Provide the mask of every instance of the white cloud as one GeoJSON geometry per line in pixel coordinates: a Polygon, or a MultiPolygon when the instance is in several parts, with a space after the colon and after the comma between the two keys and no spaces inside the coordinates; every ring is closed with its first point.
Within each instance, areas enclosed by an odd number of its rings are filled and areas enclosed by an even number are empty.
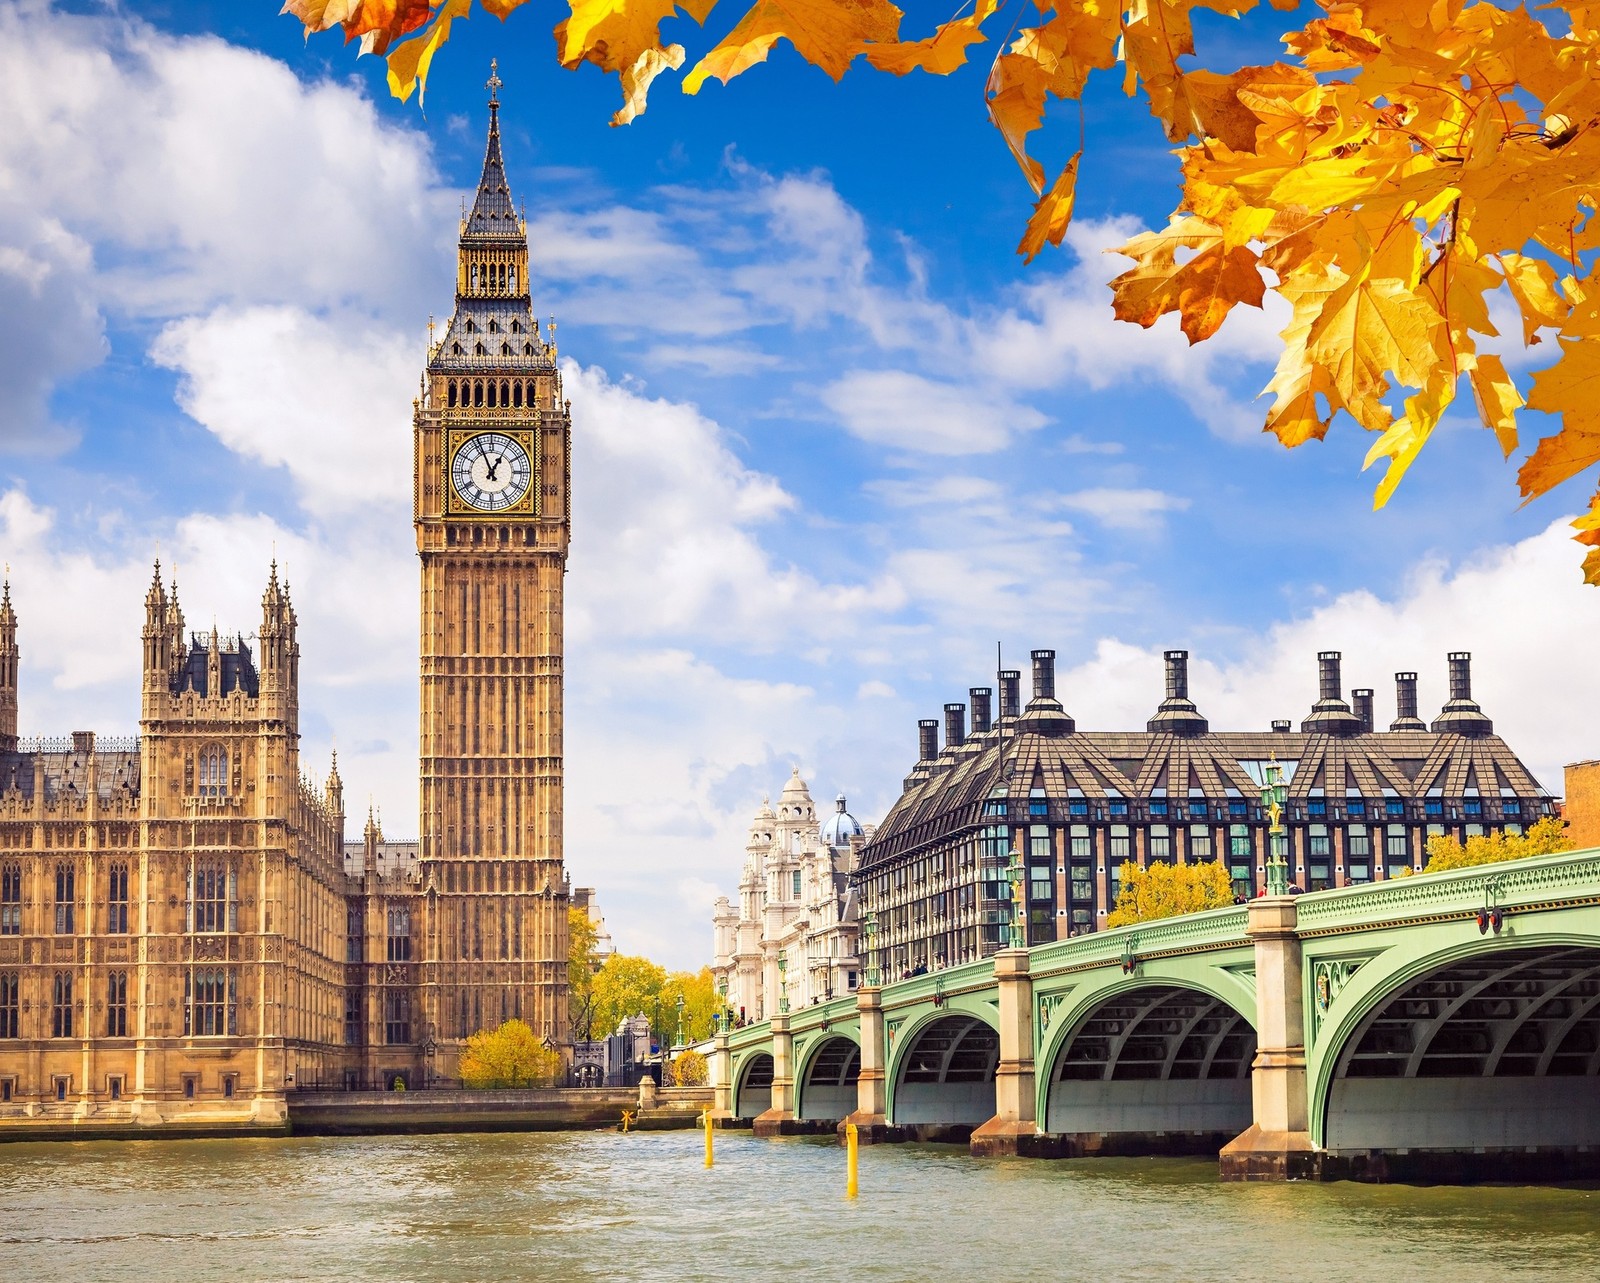
{"type": "Polygon", "coordinates": [[[393,516],[411,494],[410,404],[425,355],[422,343],[411,343],[365,315],[345,313],[322,319],[287,306],[222,309],[168,324],[151,349],[155,363],[181,372],[178,404],[236,454],[291,471],[306,508],[323,515],[379,504],[393,516]]]}
{"type": "Polygon", "coordinates": [[[1086,513],[1108,529],[1149,533],[1163,528],[1165,514],[1185,510],[1190,506],[1188,499],[1149,488],[1097,487],[1060,496],[1059,503],[1066,509],[1086,513]]]}
{"type": "Polygon", "coordinates": [[[1048,420],[1039,412],[965,384],[941,382],[901,370],[857,371],[845,375],[821,390],[821,398],[852,434],[867,442],[912,452],[942,455],[961,455],[993,452],[1009,446],[1017,435],[1040,428],[1048,420]]]}

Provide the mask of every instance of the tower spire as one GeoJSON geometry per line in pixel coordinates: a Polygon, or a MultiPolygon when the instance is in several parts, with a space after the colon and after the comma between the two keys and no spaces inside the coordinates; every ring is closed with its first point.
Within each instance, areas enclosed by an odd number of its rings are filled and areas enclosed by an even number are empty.
{"type": "Polygon", "coordinates": [[[471,212],[467,218],[462,239],[469,240],[488,238],[497,239],[522,237],[523,229],[508,187],[502,154],[498,116],[498,90],[503,84],[497,73],[497,62],[491,62],[491,75],[485,86],[490,90],[488,134],[484,164],[471,212]]]}

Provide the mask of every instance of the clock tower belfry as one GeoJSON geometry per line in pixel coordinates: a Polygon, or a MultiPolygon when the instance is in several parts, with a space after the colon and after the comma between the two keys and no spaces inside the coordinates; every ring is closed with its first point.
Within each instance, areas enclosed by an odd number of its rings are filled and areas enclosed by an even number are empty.
{"type": "Polygon", "coordinates": [[[423,391],[415,410],[415,526],[421,573],[420,869],[424,892],[421,972],[415,977],[424,1020],[412,1037],[435,1045],[434,1072],[453,1077],[460,1039],[516,1016],[554,1043],[568,1039],[566,960],[568,887],[563,864],[563,584],[569,537],[570,406],[563,399],[552,334],[541,330],[531,308],[526,227],[508,191],[498,123],[498,75],[491,74],[487,152],[471,212],[461,222],[454,310],[441,339],[431,338],[423,391]]]}

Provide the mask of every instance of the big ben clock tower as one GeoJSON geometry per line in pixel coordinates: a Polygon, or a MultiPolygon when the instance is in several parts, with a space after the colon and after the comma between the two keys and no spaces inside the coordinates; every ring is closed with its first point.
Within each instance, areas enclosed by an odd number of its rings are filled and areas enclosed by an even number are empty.
{"type": "Polygon", "coordinates": [[[421,569],[420,863],[425,897],[419,998],[427,1027],[413,1035],[437,1045],[436,1073],[452,1077],[460,1040],[515,1016],[555,1043],[567,1039],[567,893],[562,854],[563,583],[569,536],[570,407],[563,399],[555,348],[532,314],[526,229],[508,190],[498,125],[498,76],[491,73],[487,151],[472,210],[461,224],[454,312],[441,339],[431,343],[424,388],[415,413],[415,526],[421,569]]]}

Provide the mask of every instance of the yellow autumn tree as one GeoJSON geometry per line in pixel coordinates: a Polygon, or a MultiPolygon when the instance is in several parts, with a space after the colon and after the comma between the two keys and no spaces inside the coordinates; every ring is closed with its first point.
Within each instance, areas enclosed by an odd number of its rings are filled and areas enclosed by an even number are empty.
{"type": "Polygon", "coordinates": [[[1565,835],[1563,821],[1554,817],[1545,817],[1520,835],[1503,831],[1468,837],[1464,843],[1452,837],[1441,835],[1429,838],[1427,846],[1428,861],[1423,872],[1437,872],[1555,853],[1571,849],[1573,844],[1565,835]]]}
{"type": "Polygon", "coordinates": [[[691,1048],[685,1048],[672,1062],[673,1081],[678,1087],[704,1086],[709,1080],[708,1065],[705,1056],[691,1048]]]}
{"type": "MultiPolygon", "coordinates": [[[[1233,19],[1258,8],[1254,0],[967,0],[948,21],[902,30],[903,12],[888,0],[756,0],[694,62],[681,85],[691,95],[761,64],[781,40],[836,80],[858,62],[893,75],[958,73],[978,46],[993,43],[982,92],[990,116],[1037,201],[1018,250],[1031,259],[1047,243],[1060,244],[1072,214],[1084,136],[1083,117],[1044,124],[1050,101],[1079,101],[1091,74],[1116,71],[1128,96],[1141,95],[1182,159],[1183,192],[1168,226],[1120,247],[1136,264],[1115,283],[1115,314],[1145,327],[1174,311],[1191,343],[1208,339],[1236,305],[1260,306],[1270,289],[1291,309],[1264,427],[1290,448],[1324,436],[1341,411],[1375,436],[1364,465],[1385,464],[1374,500],[1381,507],[1464,389],[1507,458],[1520,446],[1517,411],[1526,404],[1559,420],[1517,472],[1525,502],[1600,463],[1600,281],[1596,281],[1600,194],[1600,10],[1583,0],[1552,0],[1533,9],[1469,0],[1272,0],[1305,18],[1283,32],[1284,57],[1266,66],[1200,66],[1192,18],[1196,10],[1233,19]],[[1550,341],[1557,357],[1520,386],[1487,341],[1499,337],[1491,308],[1515,319],[1525,346],[1550,341]],[[1054,180],[1030,149],[1038,134],[1064,159],[1054,180]]],[[[662,33],[695,41],[718,0],[570,0],[554,31],[558,62],[571,70],[589,63],[618,76],[624,102],[612,122],[625,125],[643,111],[652,81],[687,62],[686,47],[662,33]]],[[[390,90],[404,99],[425,83],[432,59],[474,0],[286,0],[308,33],[341,26],[347,39],[387,59],[390,90]]],[[[1575,524],[1587,582],[1600,584],[1600,489],[1575,524]]],[[[477,0],[480,9],[503,20],[525,0],[477,0]]]]}
{"type": "Polygon", "coordinates": [[[1227,870],[1220,862],[1210,861],[1181,865],[1156,863],[1142,869],[1132,861],[1125,861],[1120,868],[1120,888],[1115,909],[1106,916],[1106,927],[1112,928],[1192,913],[1233,904],[1235,893],[1227,870]]]}
{"type": "MultiPolygon", "coordinates": [[[[595,997],[594,980],[598,965],[595,953],[598,936],[597,927],[584,910],[576,907],[568,907],[569,947],[568,965],[569,1019],[573,1038],[577,1041],[589,1041],[592,1036],[595,997]]],[[[609,1033],[609,1029],[602,1029],[602,1034],[609,1033]]]]}
{"type": "Polygon", "coordinates": [[[475,1089],[507,1089],[551,1085],[558,1079],[563,1064],[560,1053],[542,1043],[525,1022],[513,1019],[504,1023],[496,1029],[480,1031],[470,1037],[459,1064],[459,1073],[465,1086],[475,1089]]]}

